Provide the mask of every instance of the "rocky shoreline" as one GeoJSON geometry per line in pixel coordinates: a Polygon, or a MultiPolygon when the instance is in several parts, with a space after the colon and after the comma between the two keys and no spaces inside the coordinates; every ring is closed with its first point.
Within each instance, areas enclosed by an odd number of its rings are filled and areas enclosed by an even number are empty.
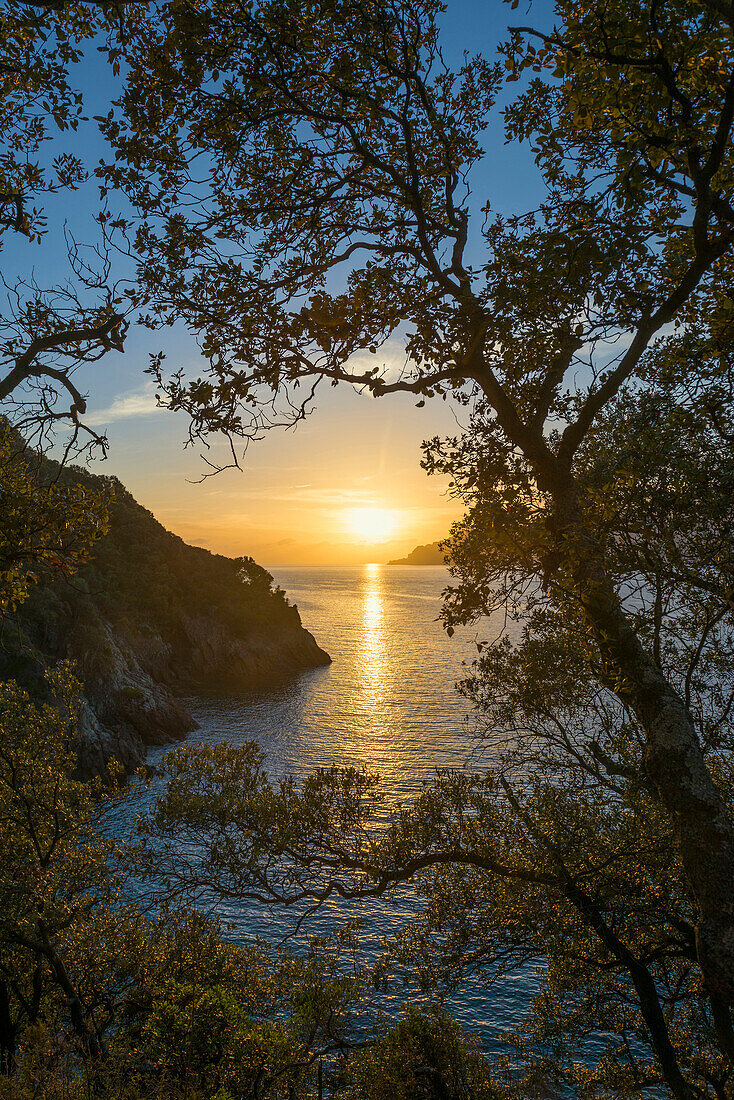
{"type": "Polygon", "coordinates": [[[95,630],[93,647],[86,646],[83,637],[69,638],[69,654],[84,685],[84,704],[80,718],[78,748],[80,775],[89,776],[104,773],[113,758],[128,775],[144,762],[148,747],[178,742],[198,725],[179,698],[201,691],[233,692],[266,689],[303,670],[330,664],[330,657],[303,626],[282,626],[253,635],[245,641],[230,635],[214,622],[190,619],[180,647],[174,647],[152,632],[128,634],[105,624],[104,671],[100,672],[99,631],[95,630]]]}
{"type": "Polygon", "coordinates": [[[25,602],[0,622],[0,680],[16,680],[37,699],[50,699],[45,670],[69,659],[82,686],[83,704],[77,739],[80,772],[85,775],[102,774],[113,757],[128,774],[144,761],[147,748],[181,739],[197,725],[180,698],[217,690],[228,693],[265,688],[289,675],[330,662],[269,572],[249,557],[230,558],[187,543],[167,529],[114,478],[104,478],[77,467],[64,467],[46,458],[40,459],[42,474],[72,487],[77,495],[106,498],[106,532],[89,550],[86,561],[73,573],[34,586],[25,602]]]}
{"type": "Polygon", "coordinates": [[[105,772],[111,758],[117,761],[127,775],[141,765],[150,746],[171,744],[185,736],[198,725],[179,698],[200,691],[238,692],[266,689],[300,671],[329,663],[331,659],[304,627],[286,627],[256,635],[245,641],[232,637],[211,622],[190,620],[188,625],[186,660],[158,636],[143,638],[143,648],[134,647],[131,638],[107,630],[107,669],[104,675],[96,675],[97,653],[85,651],[84,641],[73,642],[68,654],[76,660],[77,671],[85,686],[85,704],[80,716],[78,750],[80,774],[93,775],[105,772]]]}

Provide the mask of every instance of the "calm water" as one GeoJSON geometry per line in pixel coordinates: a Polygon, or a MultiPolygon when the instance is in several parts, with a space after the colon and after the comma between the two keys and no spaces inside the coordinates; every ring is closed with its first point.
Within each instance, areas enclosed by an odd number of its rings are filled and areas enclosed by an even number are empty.
{"type": "MultiPolygon", "coordinates": [[[[406,802],[438,767],[462,766],[470,758],[475,770],[482,764],[464,716],[468,705],[453,688],[476,653],[475,638],[494,636],[490,624],[447,637],[437,621],[441,592],[449,576],[442,567],[392,567],[369,565],[349,568],[275,568],[275,579],[298,606],[304,624],[333,658],[332,666],[306,671],[272,691],[225,698],[188,700],[189,707],[202,726],[188,740],[207,742],[257,740],[267,754],[272,775],[302,775],[319,766],[356,764],[381,773],[388,796],[406,802]]],[[[488,989],[470,986],[452,1005],[465,1024],[482,1034],[489,1047],[497,1048],[500,1033],[513,1025],[522,1014],[533,983],[532,970],[488,989]]],[[[374,903],[362,908],[367,950],[379,948],[379,939],[408,919],[415,903],[409,895],[393,905],[374,903]]],[[[222,907],[219,912],[242,935],[281,936],[286,918],[250,905],[222,907]]],[[[142,805],[135,799],[114,823],[117,830],[125,831],[142,805]]],[[[339,914],[326,910],[309,928],[322,933],[339,914]]],[[[149,762],[161,766],[168,749],[151,750],[149,762]]],[[[154,799],[162,781],[156,779],[145,798],[154,799]]]]}

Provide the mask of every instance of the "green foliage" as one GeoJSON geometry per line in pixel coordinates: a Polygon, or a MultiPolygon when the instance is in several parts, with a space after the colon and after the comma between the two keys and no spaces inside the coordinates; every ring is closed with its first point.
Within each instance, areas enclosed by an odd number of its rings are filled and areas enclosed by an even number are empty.
{"type": "Polygon", "coordinates": [[[284,1100],[298,1090],[309,1096],[319,1058],[333,1056],[368,992],[361,974],[345,972],[340,945],[314,944],[302,959],[270,950],[258,942],[242,945],[226,941],[222,927],[197,913],[164,905],[154,921],[124,900],[120,887],[136,864],[101,828],[106,811],[127,792],[74,778],[78,684],[64,665],[50,677],[55,704],[36,705],[15,683],[0,685],[0,839],[4,856],[0,874],[0,1095],[16,1098],[87,1095],[86,1088],[102,1095],[184,1098],[257,1094],[264,1100],[284,1100]]]}
{"type": "MultiPolygon", "coordinates": [[[[484,776],[444,773],[409,805],[386,814],[377,797],[376,779],[339,768],[314,774],[299,786],[288,780],[271,786],[256,746],[187,746],[175,754],[168,791],[158,804],[142,856],[149,875],[164,877],[166,894],[202,890],[207,897],[257,897],[298,907],[336,895],[348,898],[391,896],[412,881],[425,900],[425,911],[389,942],[375,972],[383,985],[403,978],[440,1000],[477,973],[485,983],[534,963],[543,972],[540,989],[514,1042],[518,1053],[509,1066],[487,1068],[468,1051],[465,1070],[470,1081],[500,1090],[508,1075],[514,1096],[540,1096],[555,1088],[576,1095],[618,1095],[643,1080],[653,1086],[673,1076],[664,1058],[704,1095],[714,1096],[730,1073],[714,1020],[721,1007],[700,978],[694,936],[695,909],[664,814],[640,774],[642,739],[636,726],[590,678],[586,692],[579,695],[577,672],[585,669],[583,651],[575,653],[553,621],[546,636],[524,646],[519,655],[488,655],[470,689],[486,689],[487,734],[496,753],[500,728],[509,745],[499,765],[484,776]]],[[[460,1072],[451,1025],[436,1035],[406,1026],[365,1053],[354,1072],[363,1096],[388,1096],[396,1080],[411,1088],[410,1065],[420,1067],[433,1049],[439,1071],[444,1057],[460,1072]]],[[[732,792],[731,775],[718,772],[721,784],[732,792]]]]}
{"type": "MultiPolygon", "coordinates": [[[[634,713],[614,694],[608,668],[588,641],[582,612],[537,554],[537,534],[548,522],[543,500],[512,496],[493,424],[477,420],[468,436],[447,447],[441,459],[470,508],[456,527],[449,548],[455,576],[445,611],[449,624],[510,607],[522,625],[518,642],[479,643],[477,661],[462,687],[477,712],[478,729],[495,762],[483,776],[445,773],[406,808],[384,815],[376,777],[339,769],[319,772],[302,783],[270,784],[257,747],[186,747],[174,764],[169,788],[150,825],[170,882],[215,884],[223,896],[250,890],[279,901],[388,894],[413,881],[426,900],[425,913],[396,938],[377,969],[386,981],[401,971],[435,996],[451,993],[477,972],[485,982],[534,963],[542,980],[522,1028],[508,1039],[516,1050],[507,1067],[513,1093],[524,1098],[559,1091],[580,1096],[614,1096],[666,1085],[674,1095],[719,1096],[729,1083],[729,1011],[701,977],[695,935],[698,907],[681,865],[674,832],[646,770],[646,736],[634,713]],[[208,836],[200,861],[186,867],[178,851],[182,838],[208,836]]],[[[634,627],[655,655],[659,668],[684,698],[712,774],[728,807],[734,809],[732,696],[734,640],[730,618],[732,449],[695,399],[660,387],[649,393],[625,392],[596,427],[581,455],[579,481],[590,527],[606,548],[608,568],[634,604],[634,627]]]]}
{"type": "Polygon", "coordinates": [[[203,1096],[243,1096],[259,1087],[262,1097],[286,1097],[292,1084],[295,1053],[292,1038],[287,1025],[265,1020],[255,1021],[244,1013],[240,999],[233,993],[214,985],[198,991],[170,984],[160,990],[140,1032],[139,1041],[147,1059],[155,1066],[154,1076],[188,1084],[203,1096]]]}
{"type": "MultiPolygon", "coordinates": [[[[534,213],[487,217],[470,248],[470,175],[503,70],[477,56],[453,74],[441,62],[434,0],[295,3],[163,2],[140,12],[123,44],[128,79],[118,107],[101,122],[116,159],[99,170],[105,186],[123,186],[139,212],[140,300],[151,326],[183,320],[202,340],[204,375],[166,374],[159,356],[150,365],[172,408],[190,412],[193,435],[255,436],[276,421],[306,416],[316,384],[345,382],[381,395],[452,396],[476,409],[468,434],[428,445],[426,466],[449,474],[470,508],[449,545],[455,575],[445,614],[448,627],[500,609],[522,623],[518,642],[484,646],[464,690],[476,706],[495,758],[484,775],[442,774],[411,806],[380,813],[377,781],[354,770],[322,770],[302,783],[270,783],[257,747],[186,747],[173,758],[171,781],[141,839],[137,866],[170,895],[258,898],[294,906],[388,894],[417,881],[426,908],[386,951],[382,973],[406,972],[438,998],[475,970],[488,977],[532,963],[542,968],[542,985],[520,1036],[510,1082],[517,1095],[617,1096],[665,1088],[680,1100],[726,1097],[732,1090],[734,975],[734,829],[732,797],[731,297],[734,209],[732,10],[719,0],[558,2],[553,34],[517,29],[503,51],[506,79],[536,73],[504,116],[509,140],[530,141],[547,191],[534,213]],[[398,379],[360,359],[396,336],[405,339],[406,369],[398,379]]],[[[165,972],[173,964],[152,933],[155,948],[137,948],[138,959],[169,959],[137,1003],[128,1032],[170,1093],[253,1086],[256,1062],[272,1086],[314,1088],[314,1061],[342,1039],[328,1030],[353,995],[331,971],[288,970],[298,1004],[279,991],[262,1017],[221,977],[203,984],[165,972]]],[[[351,1087],[368,1096],[408,1087],[441,1089],[484,1088],[484,1068],[445,1020],[410,1017],[354,1061],[351,1087]]],[[[121,497],[116,506],[130,559],[104,543],[84,580],[98,594],[107,578],[116,611],[138,617],[143,604],[173,631],[180,620],[163,596],[187,587],[186,563],[160,533],[136,540],[143,523],[121,497]]],[[[212,604],[226,603],[236,582],[273,604],[269,578],[246,561],[216,566],[206,559],[212,604]]],[[[75,1009],[77,1038],[90,1052],[100,1023],[92,962],[81,952],[77,969],[91,989],[75,1009]]],[[[132,985],[134,934],[112,928],[102,938],[125,964],[113,980],[132,985]]]]}
{"type": "Polygon", "coordinates": [[[43,211],[29,205],[35,197],[62,188],[75,189],[86,176],[86,167],[72,154],[58,155],[52,164],[44,165],[37,154],[53,134],[78,128],[83,111],[81,95],[70,84],[70,69],[80,61],[85,44],[107,23],[102,6],[71,2],[55,10],[53,5],[45,5],[43,12],[36,6],[13,2],[5,5],[0,22],[0,50],[4,63],[0,94],[0,131],[2,138],[0,149],[0,233],[11,229],[39,242],[47,227],[43,211]]]}
{"type": "Polygon", "coordinates": [[[68,475],[41,463],[37,456],[23,448],[22,441],[6,422],[0,420],[0,613],[13,610],[26,599],[35,584],[48,584],[56,575],[73,573],[88,556],[93,543],[105,533],[110,496],[108,484],[104,479],[80,484],[68,475]]]}
{"type": "MultiPolygon", "coordinates": [[[[172,407],[190,411],[195,434],[216,430],[249,436],[269,426],[271,400],[287,395],[283,416],[302,417],[313,382],[349,382],[379,395],[402,389],[421,397],[478,392],[498,414],[503,432],[537,464],[546,421],[567,417],[566,448],[572,455],[597,404],[593,380],[613,375],[606,349],[628,329],[640,335],[619,373],[610,377],[609,397],[629,374],[643,375],[651,337],[676,315],[681,322],[727,298],[733,176],[726,89],[733,65],[728,17],[708,2],[647,3],[557,4],[557,31],[549,37],[516,32],[504,49],[505,68],[476,54],[455,73],[439,57],[438,2],[396,3],[374,0],[354,6],[322,0],[307,7],[279,0],[249,8],[224,0],[204,4],[160,3],[146,30],[127,44],[129,77],[121,105],[102,123],[116,156],[103,172],[108,182],[125,189],[139,209],[138,244],[150,324],[182,318],[199,337],[209,366],[202,378],[176,372],[165,387],[172,407]],[[539,74],[505,113],[508,140],[531,141],[548,191],[536,212],[490,216],[471,239],[470,173],[481,158],[483,129],[503,82],[526,68],[539,74]],[[407,370],[396,383],[379,362],[349,361],[354,352],[375,353],[388,337],[406,332],[407,370]],[[201,155],[212,168],[204,184],[195,171],[201,155]],[[687,211],[691,202],[699,211],[695,235],[687,211]],[[519,426],[532,428],[533,443],[520,439],[519,426]]],[[[151,370],[164,380],[164,365],[157,359],[151,370]]]]}
{"type": "MultiPolygon", "coordinates": [[[[588,641],[581,600],[563,583],[553,541],[537,535],[553,527],[549,501],[512,490],[507,471],[514,457],[500,445],[495,426],[479,417],[466,437],[430,447],[429,462],[449,473],[470,510],[454,530],[448,547],[455,572],[444,612],[449,625],[508,606],[523,627],[519,643],[484,644],[463,690],[478,708],[487,743],[502,746],[500,771],[518,818],[550,860],[557,859],[598,910],[589,936],[544,896],[539,909],[529,894],[506,896],[448,874],[435,895],[437,928],[450,929],[446,943],[460,971],[484,937],[509,920],[515,950],[547,957],[546,985],[518,1044],[529,1081],[549,1076],[582,1095],[622,1093],[656,1077],[643,1052],[651,1040],[668,1086],[677,1096],[709,1077],[725,1087],[729,1017],[697,972],[694,928],[699,915],[650,779],[645,733],[619,687],[619,674],[588,641]],[[653,980],[671,1046],[667,1053],[654,1039],[655,1027],[630,1005],[630,978],[643,1009],[645,970],[653,980]],[[622,1037],[591,1059],[573,1061],[596,1031],[622,1037]],[[457,896],[471,921],[453,917],[457,896]],[[607,920],[617,944],[599,931],[607,920]],[[675,1080],[669,1066],[681,1069],[685,1081],[675,1080]],[[626,962],[618,951],[620,943],[630,952],[626,962]]],[[[690,368],[685,384],[661,372],[655,389],[625,391],[596,425],[579,456],[578,486],[590,534],[603,549],[607,569],[629,601],[631,621],[666,679],[683,697],[709,768],[728,807],[732,808],[732,636],[730,597],[732,455],[718,419],[705,411],[690,368]]],[[[660,363],[671,363],[664,348],[660,363]]]]}
{"type": "Polygon", "coordinates": [[[444,1015],[429,1016],[411,1008],[405,1018],[349,1060],[347,1072],[354,1082],[342,1095],[350,1100],[494,1100],[501,1094],[492,1082],[488,1065],[475,1042],[464,1037],[455,1021],[444,1015]]]}
{"type": "MultiPolygon", "coordinates": [[[[356,350],[376,353],[397,326],[410,323],[409,358],[419,377],[416,392],[431,392],[434,372],[451,388],[453,347],[471,303],[454,308],[449,293],[467,291],[471,273],[464,258],[468,212],[465,172],[479,159],[486,114],[501,83],[499,67],[475,56],[456,76],[441,66],[436,20],[442,6],[434,0],[395,6],[376,0],[357,6],[328,2],[310,5],[266,3],[252,9],[221,0],[201,6],[162,4],[146,33],[131,41],[126,53],[130,74],[120,113],[111,112],[102,127],[115,147],[115,160],[104,169],[105,184],[125,187],[142,213],[137,236],[148,321],[182,316],[199,338],[208,365],[204,377],[188,378],[182,370],[164,384],[171,406],[190,411],[194,435],[216,429],[235,437],[256,435],[272,423],[302,419],[310,403],[311,379],[352,378],[346,362],[356,350]],[[213,170],[203,189],[191,177],[197,156],[204,155],[213,170]],[[343,290],[333,291],[329,271],[343,272],[343,290]],[[184,190],[194,197],[185,207],[178,201],[184,190]],[[155,132],[163,138],[153,146],[148,136],[155,132]]],[[[355,373],[354,380],[381,393],[389,391],[378,359],[355,373]]],[[[163,379],[163,363],[156,357],[150,371],[163,379]]]]}
{"type": "MultiPolygon", "coordinates": [[[[48,231],[49,213],[42,203],[47,195],[77,189],[89,178],[89,168],[65,138],[86,121],[82,94],[73,87],[71,73],[93,41],[103,40],[119,73],[115,43],[122,31],[123,2],[27,4],[12,0],[0,11],[0,237],[14,234],[39,245],[48,231]]],[[[0,318],[0,401],[23,433],[38,442],[47,439],[60,419],[64,419],[71,432],[65,443],[68,455],[76,448],[80,438],[105,450],[106,440],[80,419],[86,411],[86,399],[72,378],[78,366],[96,362],[113,349],[122,350],[126,330],[124,297],[118,285],[109,284],[111,237],[122,226],[103,210],[98,213],[99,242],[90,250],[81,249],[66,228],[57,227],[69,255],[70,278],[54,286],[40,286],[32,269],[4,281],[8,292],[0,318]]]]}
{"type": "Polygon", "coordinates": [[[35,1024],[47,1011],[58,1012],[65,999],[78,1040],[92,1053],[100,1049],[96,1025],[88,1019],[80,990],[82,983],[94,985],[93,971],[80,977],[74,973],[75,954],[94,937],[116,899],[119,884],[111,866],[116,846],[98,833],[102,791],[73,777],[76,761],[75,743],[79,685],[73,678],[67,665],[61,665],[48,677],[55,704],[36,705],[13,681],[0,685],[0,835],[4,856],[0,877],[0,984],[5,1008],[0,1037],[4,1065],[14,1059],[18,1034],[25,1022],[35,1024]]]}
{"type": "Polygon", "coordinates": [[[306,416],[318,384],[344,382],[380,396],[397,391],[456,399],[477,409],[470,437],[427,459],[486,497],[451,550],[465,585],[452,607],[466,619],[506,600],[519,616],[530,592],[553,587],[554,609],[584,633],[601,680],[645,732],[644,771],[668,812],[697,904],[696,949],[710,988],[734,1006],[734,823],[723,787],[705,757],[689,707],[690,679],[667,676],[657,650],[659,629],[639,626],[635,598],[622,583],[612,537],[600,536],[597,508],[619,486],[612,468],[592,491],[584,471],[596,428],[626,385],[643,388],[670,377],[698,392],[697,408],[705,410],[710,383],[722,432],[731,421],[731,391],[727,394],[734,211],[732,11],[715,0],[641,1],[558,3],[553,33],[518,28],[504,48],[505,70],[478,56],[453,71],[443,63],[437,31],[438,3],[370,0],[357,4],[274,0],[246,8],[223,0],[192,6],[162,2],[148,35],[130,43],[127,92],[103,125],[116,157],[101,173],[126,192],[139,212],[137,240],[150,325],[181,320],[198,333],[208,366],[200,378],[180,370],[167,380],[160,358],[150,366],[173,408],[190,412],[194,437],[214,430],[251,439],[270,425],[283,405],[290,421],[306,416]],[[470,180],[489,111],[504,82],[523,69],[537,72],[505,114],[507,139],[532,143],[545,191],[535,210],[497,217],[483,204],[484,221],[471,238],[470,180]],[[402,340],[407,359],[398,379],[364,362],[391,337],[402,340]],[[202,159],[210,168],[205,182],[197,171],[202,159]]]}

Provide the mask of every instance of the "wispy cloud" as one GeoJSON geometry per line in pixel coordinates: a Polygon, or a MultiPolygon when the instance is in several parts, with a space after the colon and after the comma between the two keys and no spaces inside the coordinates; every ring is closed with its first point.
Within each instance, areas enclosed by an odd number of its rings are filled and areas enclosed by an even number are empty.
{"type": "Polygon", "coordinates": [[[391,382],[395,381],[405,372],[406,362],[406,355],[404,343],[401,339],[394,337],[389,337],[375,354],[365,351],[360,351],[351,356],[348,362],[349,369],[356,375],[376,367],[383,371],[385,380],[391,382]]]}
{"type": "Polygon", "coordinates": [[[94,427],[106,426],[116,421],[153,415],[162,411],[156,403],[155,392],[155,383],[149,381],[144,387],[118,395],[107,408],[91,412],[85,419],[86,423],[94,427]]]}

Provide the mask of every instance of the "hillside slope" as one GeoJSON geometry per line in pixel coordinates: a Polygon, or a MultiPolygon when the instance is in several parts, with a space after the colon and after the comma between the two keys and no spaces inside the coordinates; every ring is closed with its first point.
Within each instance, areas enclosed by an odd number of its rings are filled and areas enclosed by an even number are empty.
{"type": "MultiPolygon", "coordinates": [[[[289,604],[283,592],[272,587],[272,576],[249,558],[232,559],[190,546],[164,528],[116,479],[103,479],[113,492],[109,533],[97,543],[87,564],[71,578],[37,587],[3,628],[0,649],[0,679],[15,678],[38,694],[43,694],[43,668],[61,658],[72,657],[84,686],[86,703],[82,717],[80,763],[83,773],[101,772],[112,755],[130,772],[143,760],[147,745],[164,743],[184,735],[197,725],[176,697],[204,690],[237,691],[263,687],[301,669],[329,663],[329,657],[302,626],[297,608],[289,604]]],[[[63,478],[102,480],[86,471],[74,467],[61,473],[63,478]]]]}

